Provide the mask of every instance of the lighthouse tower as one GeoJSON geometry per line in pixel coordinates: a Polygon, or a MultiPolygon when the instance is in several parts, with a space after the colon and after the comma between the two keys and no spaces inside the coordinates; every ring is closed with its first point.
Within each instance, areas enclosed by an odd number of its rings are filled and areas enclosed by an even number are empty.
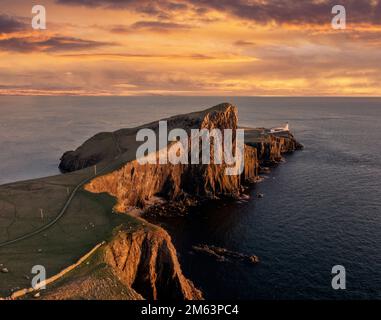
{"type": "Polygon", "coordinates": [[[284,127],[273,128],[269,130],[271,131],[269,132],[274,133],[287,132],[291,131],[289,129],[289,124],[288,121],[284,127]]]}

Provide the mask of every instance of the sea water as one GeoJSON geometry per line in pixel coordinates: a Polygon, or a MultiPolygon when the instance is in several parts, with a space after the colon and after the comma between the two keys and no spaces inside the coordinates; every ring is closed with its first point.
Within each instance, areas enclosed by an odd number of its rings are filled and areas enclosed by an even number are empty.
{"type": "Polygon", "coordinates": [[[271,171],[263,181],[251,188],[251,200],[205,206],[199,213],[183,218],[162,219],[158,222],[169,231],[177,248],[183,271],[203,291],[206,298],[273,299],[352,299],[381,298],[381,98],[293,98],[179,97],[0,97],[0,184],[57,174],[59,159],[63,152],[74,149],[95,133],[135,126],[177,114],[201,110],[222,102],[232,102],[238,106],[241,126],[274,127],[290,122],[290,129],[306,149],[286,157],[286,161],[271,171]],[[237,262],[220,262],[192,250],[192,246],[200,244],[215,245],[243,253],[257,255],[261,263],[254,265],[237,262]],[[334,291],[331,287],[333,265],[343,265],[346,270],[347,290],[334,291]],[[262,193],[265,197],[258,199],[256,193],[262,193]]]}

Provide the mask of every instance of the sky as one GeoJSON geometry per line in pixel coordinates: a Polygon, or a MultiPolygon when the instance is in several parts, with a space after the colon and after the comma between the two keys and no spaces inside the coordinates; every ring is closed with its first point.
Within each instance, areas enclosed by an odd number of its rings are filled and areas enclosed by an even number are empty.
{"type": "Polygon", "coordinates": [[[50,0],[44,1],[0,0],[0,95],[143,95],[227,96],[381,96],[381,0],[203,0],[50,0]],[[32,26],[32,5],[44,5],[47,16],[47,30],[34,30],[32,26]],[[346,30],[336,30],[332,28],[332,7],[337,4],[343,5],[346,10],[347,19],[346,30]]]}

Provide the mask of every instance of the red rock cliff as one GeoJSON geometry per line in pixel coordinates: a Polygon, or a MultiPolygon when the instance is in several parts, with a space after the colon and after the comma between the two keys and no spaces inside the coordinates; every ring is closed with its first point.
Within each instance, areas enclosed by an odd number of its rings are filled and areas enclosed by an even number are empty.
{"type": "MultiPolygon", "coordinates": [[[[230,176],[225,174],[226,164],[195,165],[149,164],[141,165],[136,160],[128,162],[118,170],[96,178],[86,185],[85,189],[94,193],[106,192],[118,198],[117,210],[125,212],[131,207],[138,206],[142,207],[152,196],[159,195],[170,200],[174,200],[188,196],[206,198],[238,196],[241,192],[243,181],[254,181],[258,172],[257,149],[246,145],[245,150],[245,169],[242,175],[230,176]]],[[[181,125],[188,130],[192,128],[203,129],[231,129],[236,130],[238,122],[237,108],[228,104],[223,104],[197,115],[193,114],[172,118],[169,126],[181,125]]]]}

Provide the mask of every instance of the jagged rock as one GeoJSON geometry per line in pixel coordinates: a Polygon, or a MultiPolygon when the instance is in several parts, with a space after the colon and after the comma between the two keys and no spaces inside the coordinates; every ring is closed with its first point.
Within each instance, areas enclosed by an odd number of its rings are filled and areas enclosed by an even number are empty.
{"type": "Polygon", "coordinates": [[[177,257],[176,251],[167,232],[157,227],[150,231],[140,230],[132,233],[124,231],[118,234],[105,249],[105,261],[116,270],[118,275],[122,280],[147,299],[173,299],[177,300],[180,299],[193,300],[202,298],[202,294],[199,290],[195,288],[192,282],[183,276],[177,257]]]}
{"type": "MultiPolygon", "coordinates": [[[[165,199],[178,201],[188,196],[199,198],[239,197],[242,181],[250,180],[254,181],[257,173],[256,150],[248,145],[245,149],[245,170],[241,176],[229,176],[225,174],[226,164],[217,165],[213,164],[207,165],[179,165],[167,164],[163,165],[149,164],[141,165],[135,160],[128,162],[120,169],[113,172],[96,178],[86,185],[85,189],[94,193],[101,193],[106,192],[114,196],[118,199],[116,210],[124,213],[133,206],[144,207],[146,202],[155,195],[159,195],[165,199]]],[[[236,107],[228,104],[222,104],[206,111],[179,116],[168,119],[168,129],[180,127],[190,132],[191,129],[215,128],[224,129],[236,129],[238,120],[236,107]]],[[[157,129],[153,124],[153,128],[157,129]]]]}
{"type": "Polygon", "coordinates": [[[225,248],[214,246],[213,245],[209,246],[204,244],[205,245],[194,246],[192,247],[194,251],[203,253],[208,255],[214,258],[218,261],[221,262],[244,261],[246,261],[250,263],[255,264],[259,262],[259,258],[257,256],[253,255],[247,255],[237,252],[232,251],[225,248]]]}
{"type": "Polygon", "coordinates": [[[68,151],[64,153],[60,160],[59,169],[64,173],[78,170],[92,166],[96,164],[105,159],[110,159],[116,156],[116,151],[113,150],[114,141],[111,133],[101,133],[88,140],[86,146],[78,148],[76,151],[68,151]],[[103,138],[105,135],[109,136],[108,139],[103,138]]]}
{"type": "Polygon", "coordinates": [[[258,160],[262,168],[263,167],[271,167],[277,164],[282,161],[282,155],[286,153],[290,153],[299,150],[303,149],[303,146],[295,140],[294,136],[289,132],[285,132],[280,134],[272,133],[260,134],[258,130],[254,129],[249,131],[248,131],[246,135],[249,139],[245,140],[246,144],[255,148],[256,148],[257,152],[258,160]]]}
{"type": "MultiPolygon", "coordinates": [[[[229,176],[225,174],[226,165],[211,164],[207,165],[174,165],[170,164],[162,165],[150,164],[140,165],[134,158],[122,165],[120,169],[95,178],[85,186],[86,190],[95,193],[109,193],[117,198],[117,204],[114,209],[120,212],[125,212],[135,207],[144,208],[151,198],[157,195],[169,201],[178,202],[188,198],[201,199],[218,199],[226,197],[239,199],[245,183],[253,183],[257,181],[260,167],[264,165],[273,165],[282,160],[282,153],[291,152],[297,149],[299,145],[290,132],[282,135],[271,134],[267,131],[265,136],[262,131],[252,129],[245,131],[244,172],[239,176],[229,176]]],[[[120,130],[113,133],[100,133],[87,141],[73,153],[64,155],[60,166],[65,168],[65,171],[72,171],[95,163],[95,159],[99,162],[112,158],[114,159],[117,152],[127,150],[134,151],[140,145],[135,141],[137,131],[142,128],[148,128],[158,132],[158,121],[137,128],[120,130]]],[[[168,131],[175,128],[182,128],[190,134],[190,129],[231,129],[236,130],[238,126],[238,114],[236,106],[225,103],[203,111],[167,118],[168,131]]],[[[180,215],[185,214],[187,209],[179,207],[180,215]]]]}
{"type": "Polygon", "coordinates": [[[113,232],[113,235],[109,242],[98,249],[92,263],[79,267],[73,275],[65,277],[52,288],[47,288],[42,298],[47,300],[82,299],[107,299],[162,300],[199,300],[203,298],[202,293],[183,275],[177,258],[176,251],[168,234],[164,229],[146,223],[145,227],[141,226],[136,229],[131,229],[131,226],[121,226],[113,232]]]}
{"type": "Polygon", "coordinates": [[[259,263],[259,258],[257,256],[253,255],[249,257],[249,262],[255,264],[259,263]]]}

